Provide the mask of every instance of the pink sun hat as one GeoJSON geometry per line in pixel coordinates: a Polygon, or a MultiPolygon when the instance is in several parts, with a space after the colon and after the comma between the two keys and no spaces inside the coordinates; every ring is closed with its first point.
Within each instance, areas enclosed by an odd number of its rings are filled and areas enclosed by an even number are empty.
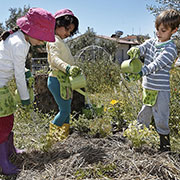
{"type": "Polygon", "coordinates": [[[75,17],[72,11],[68,9],[64,8],[66,9],[62,9],[56,12],[54,16],[55,18],[56,19],[62,16],[66,15],[70,15],[75,17]]]}
{"type": "Polygon", "coordinates": [[[55,41],[55,35],[54,31],[55,25],[55,19],[53,15],[49,12],[41,8],[30,8],[26,15],[16,20],[18,21],[16,22],[19,28],[25,33],[33,38],[44,41],[53,42],[55,41]]]}

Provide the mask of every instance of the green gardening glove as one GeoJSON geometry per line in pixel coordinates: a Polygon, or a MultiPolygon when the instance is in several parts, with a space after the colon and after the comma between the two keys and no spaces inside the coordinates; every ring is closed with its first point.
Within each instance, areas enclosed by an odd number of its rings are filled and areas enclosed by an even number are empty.
{"type": "Polygon", "coordinates": [[[26,112],[27,112],[31,111],[29,110],[32,109],[32,104],[30,103],[30,99],[26,99],[28,100],[21,100],[21,105],[22,109],[26,112]]]}
{"type": "Polygon", "coordinates": [[[130,57],[130,59],[139,58],[140,54],[140,51],[138,47],[134,47],[130,48],[127,52],[127,53],[130,57]]]}
{"type": "Polygon", "coordinates": [[[23,106],[25,106],[30,104],[30,99],[26,99],[28,100],[21,100],[22,107],[23,106]]]}
{"type": "Polygon", "coordinates": [[[25,73],[26,81],[29,93],[30,98],[30,102],[33,103],[34,101],[34,93],[33,89],[35,81],[34,77],[32,75],[30,70],[29,69],[25,69],[25,73]]]}
{"type": "Polygon", "coordinates": [[[126,73],[125,78],[126,81],[131,82],[139,80],[142,76],[142,72],[141,70],[138,74],[128,73],[126,73]]]}
{"type": "Polygon", "coordinates": [[[70,76],[75,77],[80,74],[82,70],[77,66],[70,66],[68,65],[66,69],[66,71],[70,76]]]}
{"type": "Polygon", "coordinates": [[[27,105],[22,106],[22,108],[26,113],[30,112],[33,108],[33,105],[31,104],[27,105]]]}

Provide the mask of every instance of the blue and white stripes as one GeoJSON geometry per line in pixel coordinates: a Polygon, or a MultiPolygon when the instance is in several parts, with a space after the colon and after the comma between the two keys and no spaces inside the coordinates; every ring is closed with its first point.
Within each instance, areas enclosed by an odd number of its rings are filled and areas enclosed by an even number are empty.
{"type": "Polygon", "coordinates": [[[157,39],[150,39],[143,43],[143,44],[139,46],[140,52],[140,54],[145,56],[144,61],[144,65],[142,69],[143,76],[143,80],[142,85],[144,88],[149,89],[160,91],[170,91],[170,81],[169,83],[170,76],[169,72],[171,68],[173,63],[177,56],[177,53],[176,46],[172,40],[167,41],[159,44],[157,39]]]}

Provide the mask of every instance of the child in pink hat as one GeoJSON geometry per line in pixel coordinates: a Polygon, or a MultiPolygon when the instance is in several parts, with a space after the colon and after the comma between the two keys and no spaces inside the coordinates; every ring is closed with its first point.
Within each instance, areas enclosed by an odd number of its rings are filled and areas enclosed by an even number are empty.
{"type": "Polygon", "coordinates": [[[63,40],[69,37],[74,35],[78,30],[79,21],[74,15],[72,11],[68,9],[61,9],[55,13],[56,24],[55,27],[55,39],[56,39],[54,43],[47,43],[48,61],[51,69],[51,73],[49,74],[48,81],[48,87],[54,98],[58,106],[59,111],[53,120],[50,124],[48,137],[51,143],[55,140],[61,140],[67,137],[69,133],[69,129],[70,125],[69,124],[71,109],[72,92],[69,80],[69,76],[77,76],[81,71],[80,67],[74,66],[74,59],[68,47],[63,40]]]}
{"type": "Polygon", "coordinates": [[[24,151],[19,150],[14,147],[13,138],[13,131],[12,133],[14,118],[14,113],[16,106],[14,99],[11,94],[8,86],[8,82],[14,77],[15,77],[17,87],[21,100],[22,105],[25,107],[29,106],[30,102],[30,98],[29,93],[27,87],[25,76],[25,63],[28,52],[31,45],[33,46],[40,45],[44,43],[44,41],[54,42],[55,40],[54,34],[55,20],[54,16],[50,13],[43,9],[39,8],[31,8],[24,17],[19,18],[17,21],[17,25],[18,27],[11,31],[6,31],[1,35],[0,48],[0,168],[3,174],[15,174],[19,171],[9,160],[10,155],[14,153],[20,153],[24,151]]]}

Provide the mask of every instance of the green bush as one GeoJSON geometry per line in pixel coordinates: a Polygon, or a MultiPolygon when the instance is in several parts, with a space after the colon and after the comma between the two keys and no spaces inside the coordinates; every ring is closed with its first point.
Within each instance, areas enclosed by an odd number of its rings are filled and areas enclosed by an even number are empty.
{"type": "Polygon", "coordinates": [[[128,128],[124,131],[124,135],[130,140],[131,140],[133,146],[137,148],[139,148],[144,144],[153,144],[153,145],[157,143],[158,136],[154,129],[154,127],[150,125],[150,127],[148,128],[144,126],[140,125],[139,126],[136,120],[134,121],[133,122],[129,124],[128,128]]]}
{"type": "Polygon", "coordinates": [[[77,62],[77,66],[78,65],[82,68],[84,73],[86,77],[87,83],[87,89],[90,93],[99,92],[109,91],[109,90],[114,88],[114,86],[117,86],[120,80],[120,74],[119,76],[120,70],[120,66],[117,65],[113,63],[107,59],[100,59],[96,61],[89,61],[77,62]]]}
{"type": "Polygon", "coordinates": [[[180,69],[176,68],[173,68],[171,71],[171,77],[170,81],[171,85],[171,90],[170,107],[170,123],[171,133],[173,133],[175,135],[180,135],[180,123],[179,119],[180,115],[180,69]]]}

